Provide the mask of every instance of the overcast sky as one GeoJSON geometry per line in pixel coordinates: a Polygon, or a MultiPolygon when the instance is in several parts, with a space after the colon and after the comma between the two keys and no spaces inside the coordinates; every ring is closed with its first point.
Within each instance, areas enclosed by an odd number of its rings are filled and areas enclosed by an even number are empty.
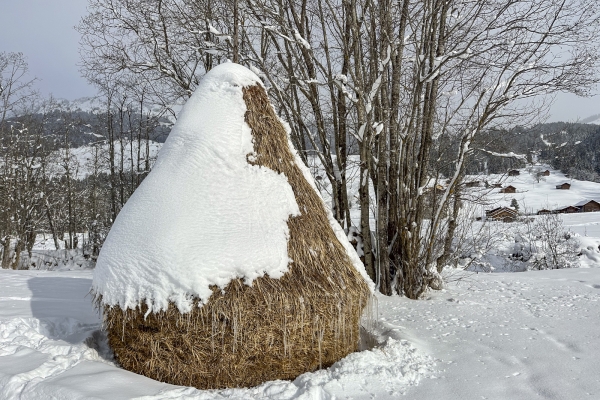
{"type": "MultiPolygon", "coordinates": [[[[87,0],[0,0],[0,51],[23,52],[29,63],[31,75],[39,78],[38,89],[45,95],[52,93],[55,97],[73,100],[82,97],[93,96],[96,92],[80,75],[77,65],[79,61],[78,45],[79,35],[73,28],[86,12],[87,0]]],[[[549,121],[575,121],[584,119],[595,114],[600,114],[600,96],[582,99],[570,94],[559,94],[551,110],[549,121]]]]}

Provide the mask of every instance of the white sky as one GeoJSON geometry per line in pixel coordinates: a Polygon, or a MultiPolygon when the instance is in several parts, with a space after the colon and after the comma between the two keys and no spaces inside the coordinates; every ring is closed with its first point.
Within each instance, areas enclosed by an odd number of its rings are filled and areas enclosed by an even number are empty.
{"type": "MultiPolygon", "coordinates": [[[[73,28],[86,12],[87,0],[0,0],[0,51],[23,52],[28,59],[31,75],[40,78],[37,87],[45,96],[51,93],[56,97],[73,100],[77,98],[95,95],[95,90],[80,75],[77,65],[79,61],[78,45],[79,35],[73,28]]],[[[600,95],[592,98],[581,98],[568,94],[559,94],[550,112],[550,121],[578,121],[595,114],[600,114],[600,95]]]]}
{"type": "Polygon", "coordinates": [[[36,86],[44,96],[52,93],[55,97],[71,99],[94,95],[96,91],[80,75],[77,65],[79,61],[78,45],[79,35],[74,28],[86,11],[87,0],[0,0],[0,51],[15,52],[22,52],[27,58],[31,75],[39,78],[36,86]]]}

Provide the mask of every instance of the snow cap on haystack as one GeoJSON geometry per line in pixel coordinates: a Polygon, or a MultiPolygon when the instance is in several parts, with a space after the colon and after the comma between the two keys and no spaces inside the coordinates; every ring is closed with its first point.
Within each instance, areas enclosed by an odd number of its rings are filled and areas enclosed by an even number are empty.
{"type": "Polygon", "coordinates": [[[240,65],[228,63],[219,66],[207,73],[182,111],[152,170],[121,211],[104,244],[95,269],[92,289],[103,311],[109,342],[123,368],[169,383],[207,388],[251,386],[272,379],[292,379],[304,372],[329,365],[358,348],[360,316],[372,292],[372,283],[342,230],[324,205],[307,170],[291,145],[285,127],[277,117],[258,76],[240,65]]]}

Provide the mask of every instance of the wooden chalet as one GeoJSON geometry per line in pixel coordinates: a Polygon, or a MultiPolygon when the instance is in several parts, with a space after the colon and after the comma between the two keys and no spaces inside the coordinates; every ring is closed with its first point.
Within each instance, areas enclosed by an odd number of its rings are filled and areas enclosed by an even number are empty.
{"type": "Polygon", "coordinates": [[[548,176],[550,175],[550,171],[548,170],[546,170],[540,173],[542,174],[540,175],[544,176],[548,176]]]}
{"type": "Polygon", "coordinates": [[[508,176],[518,176],[520,175],[520,171],[515,169],[508,171],[508,176]]]}
{"type": "Polygon", "coordinates": [[[481,181],[469,181],[465,183],[465,187],[468,188],[478,187],[481,186],[481,181]]]}
{"type": "Polygon", "coordinates": [[[556,189],[563,190],[569,190],[571,186],[572,185],[568,183],[564,183],[560,185],[556,185],[556,189]]]}
{"type": "Polygon", "coordinates": [[[518,215],[517,211],[511,208],[507,207],[499,207],[492,210],[486,210],[486,218],[492,220],[496,221],[511,222],[515,221],[518,215]]]}
{"type": "Polygon", "coordinates": [[[499,192],[502,193],[516,193],[516,188],[514,186],[510,185],[506,187],[501,189],[499,192]]]}
{"type": "Polygon", "coordinates": [[[568,206],[554,210],[555,213],[575,213],[579,212],[579,208],[578,208],[574,206],[568,206]]]}
{"type": "Polygon", "coordinates": [[[551,210],[546,209],[542,209],[537,212],[537,215],[546,215],[551,214],[554,212],[551,210]]]}
{"type": "Polygon", "coordinates": [[[600,211],[600,203],[594,200],[584,200],[580,202],[574,205],[574,206],[578,208],[579,212],[596,212],[600,211]]]}

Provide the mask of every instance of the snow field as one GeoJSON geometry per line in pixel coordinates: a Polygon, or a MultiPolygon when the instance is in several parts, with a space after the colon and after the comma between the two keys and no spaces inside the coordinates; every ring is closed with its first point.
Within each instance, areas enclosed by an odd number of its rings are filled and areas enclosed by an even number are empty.
{"type": "Polygon", "coordinates": [[[429,292],[425,300],[412,301],[405,298],[378,296],[379,321],[374,332],[382,345],[374,349],[352,354],[328,369],[302,375],[293,381],[272,381],[254,388],[205,391],[160,383],[118,368],[113,361],[104,336],[99,331],[101,323],[87,296],[91,281],[91,271],[56,272],[0,270],[0,398],[8,400],[17,399],[181,399],[396,399],[400,398],[453,400],[464,399],[596,399],[600,394],[600,269],[573,269],[502,274],[460,273],[449,276],[446,290],[429,292]]]}
{"type": "Polygon", "coordinates": [[[462,238],[455,240],[462,264],[474,270],[489,272],[518,272],[530,269],[537,269],[544,259],[555,259],[550,250],[555,249],[559,267],[575,266],[591,268],[600,267],[600,213],[581,213],[540,216],[536,215],[537,211],[544,209],[552,210],[562,207],[576,204],[584,200],[593,200],[600,201],[600,183],[570,179],[558,170],[553,170],[547,165],[540,164],[520,169],[520,175],[510,177],[506,175],[480,175],[468,176],[465,180],[480,182],[482,186],[466,189],[465,195],[471,198],[472,202],[465,202],[459,230],[465,234],[462,238]],[[517,221],[510,223],[487,221],[483,224],[476,217],[485,219],[485,211],[500,207],[511,207],[513,200],[517,201],[520,217],[517,221]],[[483,183],[487,181],[490,185],[501,183],[503,187],[511,185],[517,188],[517,193],[501,193],[499,188],[484,188],[483,183]],[[556,186],[566,182],[571,183],[571,190],[558,190],[556,186]],[[549,176],[538,176],[538,173],[547,169],[551,172],[549,176]],[[460,245],[461,241],[469,245],[460,245]]]}
{"type": "Polygon", "coordinates": [[[410,391],[409,398],[420,399],[593,399],[600,398],[600,337],[600,268],[537,271],[509,274],[463,274],[454,276],[454,282],[441,292],[431,292],[427,300],[417,302],[395,298],[380,298],[380,309],[388,309],[382,315],[388,324],[396,328],[402,336],[438,359],[438,372],[428,380],[410,391]]]}
{"type": "MultiPolygon", "coordinates": [[[[92,174],[103,173],[110,174],[109,157],[109,145],[104,139],[102,143],[94,146],[88,145],[69,149],[68,155],[70,162],[70,166],[74,179],[84,179],[92,174]]],[[[131,171],[132,162],[136,169],[137,166],[137,158],[138,150],[140,150],[140,165],[145,164],[146,144],[146,139],[141,140],[141,146],[139,146],[137,141],[130,141],[125,139],[121,149],[121,142],[117,140],[113,142],[115,157],[115,165],[119,166],[122,163],[124,171],[131,171]],[[121,160],[121,152],[123,152],[123,157],[121,160]]],[[[64,174],[63,161],[65,158],[65,149],[55,151],[50,154],[49,159],[55,161],[49,164],[48,169],[51,175],[60,176],[64,174]]],[[[152,166],[163,144],[151,140],[148,141],[149,155],[149,164],[152,166]]]]}

